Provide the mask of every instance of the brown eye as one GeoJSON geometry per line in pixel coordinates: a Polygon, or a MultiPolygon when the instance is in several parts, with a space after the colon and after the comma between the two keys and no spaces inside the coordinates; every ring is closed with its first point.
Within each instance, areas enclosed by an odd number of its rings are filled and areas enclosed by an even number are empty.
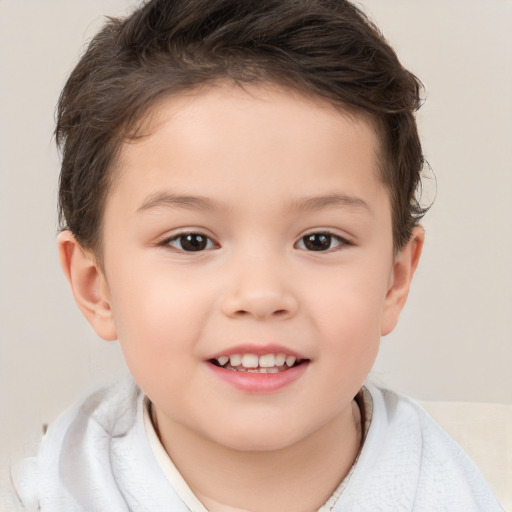
{"type": "Polygon", "coordinates": [[[333,234],[320,232],[318,233],[311,233],[301,238],[297,245],[298,248],[310,251],[328,251],[336,248],[340,246],[349,244],[342,238],[333,234]]]}
{"type": "Polygon", "coordinates": [[[207,245],[207,238],[202,235],[198,234],[188,234],[180,237],[180,243],[184,251],[200,251],[205,249],[207,245]]]}
{"type": "Polygon", "coordinates": [[[326,234],[312,234],[304,237],[303,239],[305,247],[309,250],[316,251],[324,251],[329,249],[331,245],[331,236],[326,234]]]}
{"type": "Polygon", "coordinates": [[[215,246],[211,239],[200,233],[185,233],[174,237],[165,242],[165,244],[181,251],[190,252],[198,252],[213,248],[215,246]]]}

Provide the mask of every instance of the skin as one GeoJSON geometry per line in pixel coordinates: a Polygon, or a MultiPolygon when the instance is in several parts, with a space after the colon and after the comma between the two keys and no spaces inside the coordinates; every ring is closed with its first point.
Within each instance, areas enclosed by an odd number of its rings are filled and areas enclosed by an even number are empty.
{"type": "Polygon", "coordinates": [[[367,120],[338,110],[323,101],[270,85],[239,87],[226,83],[160,102],[145,123],[146,136],[123,146],[104,212],[102,265],[66,231],[59,238],[61,261],[79,307],[100,336],[107,340],[119,339],[126,361],[137,382],[153,403],[161,442],[194,492],[210,511],[244,510],[259,511],[314,511],[328,498],[354,462],[360,446],[359,412],[353,399],[361,387],[377,355],[380,338],[392,331],[405,302],[423,242],[423,230],[416,228],[408,244],[396,255],[393,251],[391,208],[387,190],[378,177],[379,145],[375,130],[367,120]],[[276,343],[308,359],[306,370],[292,383],[271,393],[245,392],[218,378],[207,359],[241,344],[262,345],[276,343]],[[182,249],[182,233],[200,233],[209,240],[205,250],[192,252],[182,249]],[[309,251],[303,237],[317,233],[331,234],[327,250],[309,251]]]}

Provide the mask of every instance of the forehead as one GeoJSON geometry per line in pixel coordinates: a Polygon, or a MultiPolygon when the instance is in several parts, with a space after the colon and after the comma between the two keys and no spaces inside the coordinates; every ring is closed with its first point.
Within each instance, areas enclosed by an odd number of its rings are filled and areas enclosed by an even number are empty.
{"type": "Polygon", "coordinates": [[[293,191],[285,187],[303,185],[304,192],[307,187],[311,195],[332,195],[333,176],[343,195],[352,195],[365,189],[382,188],[379,177],[379,142],[373,123],[367,117],[339,108],[318,97],[307,96],[292,90],[270,84],[240,87],[232,82],[202,88],[162,100],[152,108],[139,127],[138,137],[122,144],[111,195],[131,187],[133,194],[144,191],[154,196],[163,191],[191,194],[216,192],[228,197],[227,185],[236,197],[251,191],[256,195],[271,183],[275,184],[276,190],[286,191],[293,202],[293,191]]]}

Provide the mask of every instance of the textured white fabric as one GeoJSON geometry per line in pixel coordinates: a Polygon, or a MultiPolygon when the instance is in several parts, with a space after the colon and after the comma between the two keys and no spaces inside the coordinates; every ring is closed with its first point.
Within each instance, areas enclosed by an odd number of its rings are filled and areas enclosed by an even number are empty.
{"type": "MultiPolygon", "coordinates": [[[[26,509],[44,512],[184,512],[188,509],[163,473],[152,451],[144,426],[143,395],[132,382],[125,382],[98,392],[66,411],[48,430],[37,458],[24,460],[13,469],[12,475],[15,488],[26,509]]],[[[498,504],[476,467],[464,453],[414,401],[390,391],[369,387],[373,405],[373,416],[364,445],[346,487],[334,506],[333,512],[398,512],[402,511],[499,512],[503,510],[498,504]]]]}
{"type": "Polygon", "coordinates": [[[466,452],[477,465],[500,501],[505,510],[512,512],[512,405],[487,403],[444,401],[420,402],[427,411],[441,426],[466,452]]]}
{"type": "Polygon", "coordinates": [[[334,512],[354,511],[361,512],[403,512],[407,511],[422,512],[494,512],[503,511],[477,467],[462,450],[428,415],[414,400],[389,390],[369,387],[374,407],[373,416],[366,440],[349,483],[333,509],[334,512]]]}

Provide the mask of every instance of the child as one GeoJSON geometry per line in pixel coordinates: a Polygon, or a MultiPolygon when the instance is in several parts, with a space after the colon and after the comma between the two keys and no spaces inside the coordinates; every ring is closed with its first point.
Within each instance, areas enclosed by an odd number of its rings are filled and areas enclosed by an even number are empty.
{"type": "Polygon", "coordinates": [[[58,511],[332,511],[497,511],[502,510],[473,464],[412,400],[388,390],[363,385],[376,356],[381,336],[393,330],[405,301],[425,236],[419,222],[424,212],[415,199],[423,161],[413,113],[419,106],[419,82],[401,64],[373,25],[352,4],[339,0],[152,0],[125,20],[113,20],[97,35],[69,79],[59,101],[57,140],[63,152],[60,192],[62,231],[59,237],[61,263],[79,308],[103,340],[118,339],[134,379],[97,392],[64,413],[49,429],[38,454],[12,473],[18,499],[27,510],[58,511]]]}

